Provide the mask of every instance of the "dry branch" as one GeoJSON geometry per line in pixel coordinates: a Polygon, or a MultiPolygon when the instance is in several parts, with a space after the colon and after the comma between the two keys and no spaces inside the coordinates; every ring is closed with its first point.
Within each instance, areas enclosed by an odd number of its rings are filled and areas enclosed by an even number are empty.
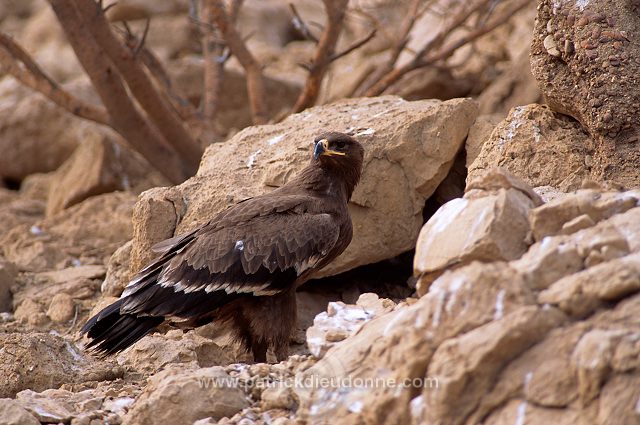
{"type": "MultiPolygon", "coordinates": [[[[110,115],[112,126],[118,132],[157,169],[161,172],[173,183],[179,183],[185,180],[190,174],[189,169],[155,127],[151,126],[128,96],[127,91],[113,64],[103,52],[100,46],[92,36],[86,24],[81,18],[74,4],[67,0],[49,0],[79,61],[92,81],[93,85],[110,115]]],[[[93,3],[94,11],[97,4],[93,3]]]]}
{"type": "Polygon", "coordinates": [[[207,0],[211,9],[212,16],[218,30],[219,30],[232,54],[236,57],[245,70],[247,81],[247,88],[252,116],[253,124],[262,124],[266,123],[268,117],[266,103],[266,95],[263,75],[261,66],[253,56],[246,46],[245,42],[240,36],[235,29],[231,15],[233,10],[227,11],[225,6],[223,0],[207,0]]]}
{"type": "Polygon", "coordinates": [[[335,53],[335,48],[342,29],[348,0],[323,0],[324,5],[327,15],[327,22],[318,43],[305,85],[293,108],[293,112],[299,112],[311,106],[313,106],[317,99],[320,91],[322,81],[335,53]]]}
{"type": "Polygon", "coordinates": [[[25,85],[41,93],[58,105],[68,111],[80,117],[105,125],[111,126],[109,115],[105,109],[88,104],[77,98],[62,88],[39,68],[29,55],[10,36],[0,32],[0,69],[8,73],[25,85]]]}
{"type": "Polygon", "coordinates": [[[529,4],[529,0],[518,0],[513,2],[490,21],[474,29],[458,40],[445,45],[445,43],[452,32],[463,25],[471,15],[489,6],[492,0],[479,0],[469,5],[465,1],[459,10],[451,14],[451,18],[446,26],[432,39],[423,46],[414,56],[412,60],[400,67],[392,69],[380,78],[365,91],[364,96],[376,96],[381,94],[388,88],[410,72],[423,67],[434,65],[438,62],[448,59],[458,48],[470,43],[508,21],[513,15],[529,4]]]}
{"type": "Polygon", "coordinates": [[[136,54],[121,43],[112,31],[100,5],[91,0],[75,0],[77,15],[84,22],[95,40],[108,56],[116,67],[127,84],[131,92],[164,137],[180,156],[186,167],[186,172],[190,175],[194,175],[197,170],[203,152],[198,143],[191,135],[169,104],[154,87],[136,54]]]}

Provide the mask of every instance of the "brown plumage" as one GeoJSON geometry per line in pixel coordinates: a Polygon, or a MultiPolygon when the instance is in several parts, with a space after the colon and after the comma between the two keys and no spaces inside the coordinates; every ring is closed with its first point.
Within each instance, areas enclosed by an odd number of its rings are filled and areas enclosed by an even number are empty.
{"type": "Polygon", "coordinates": [[[116,353],[128,347],[147,334],[169,317],[187,319],[190,324],[197,326],[214,320],[229,323],[238,337],[253,353],[255,361],[265,362],[268,347],[273,347],[279,360],[286,357],[290,335],[296,320],[295,290],[313,272],[323,267],[345,250],[352,238],[352,226],[347,204],[360,177],[364,150],[356,140],[345,134],[330,132],[316,137],[313,155],[310,164],[285,185],[269,193],[243,201],[218,214],[209,222],[188,233],[163,241],[153,248],[160,256],[138,273],[128,285],[120,299],[91,318],[81,329],[91,340],[88,346],[105,355],[116,353]]]}

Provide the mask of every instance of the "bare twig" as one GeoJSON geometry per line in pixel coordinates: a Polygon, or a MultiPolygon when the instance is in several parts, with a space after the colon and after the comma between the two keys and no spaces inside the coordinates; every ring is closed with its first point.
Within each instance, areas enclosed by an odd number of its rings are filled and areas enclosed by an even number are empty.
{"type": "Polygon", "coordinates": [[[62,88],[39,68],[29,55],[10,36],[0,32],[0,69],[8,73],[25,85],[41,93],[58,105],[79,117],[110,126],[111,124],[109,116],[105,109],[88,104],[70,94],[62,88]]]}
{"type": "Polygon", "coordinates": [[[111,60],[127,83],[130,90],[154,124],[160,131],[164,137],[180,156],[186,167],[187,175],[194,175],[197,170],[203,150],[192,136],[164,98],[154,88],[152,83],[135,54],[120,42],[115,36],[101,8],[97,7],[93,0],[74,0],[78,17],[86,23],[88,31],[111,60]]]}
{"type": "Polygon", "coordinates": [[[437,35],[417,51],[413,59],[402,66],[389,71],[364,92],[364,96],[376,96],[382,93],[393,84],[400,80],[406,74],[419,68],[430,66],[441,60],[446,60],[459,48],[475,40],[508,21],[511,16],[529,4],[529,0],[518,0],[511,3],[510,7],[506,8],[489,23],[473,30],[454,42],[443,46],[448,37],[454,30],[462,25],[473,13],[487,6],[493,0],[479,0],[469,6],[464,5],[457,12],[452,14],[452,19],[437,35]]]}
{"type": "MultiPolygon", "coordinates": [[[[165,175],[171,182],[176,183],[182,182],[189,176],[189,172],[185,168],[183,162],[157,129],[149,124],[129,97],[121,79],[111,63],[94,38],[87,35],[91,33],[77,11],[74,4],[67,0],[48,0],[62,25],[68,40],[76,53],[79,61],[85,69],[102,101],[109,113],[113,128],[118,132],[157,169],[165,175]]],[[[95,11],[95,3],[92,7],[95,11]]]]}
{"type": "Polygon", "coordinates": [[[231,52],[238,60],[245,70],[247,77],[247,88],[252,116],[254,124],[262,124],[267,122],[267,118],[266,97],[262,67],[253,56],[246,46],[244,41],[235,29],[229,13],[226,9],[222,0],[208,0],[211,8],[213,19],[231,52]]]}
{"type": "Polygon", "coordinates": [[[327,23],[319,40],[311,68],[304,87],[293,108],[293,112],[299,112],[313,105],[317,100],[320,90],[322,80],[332,60],[337,42],[342,29],[348,0],[323,0],[324,5],[327,15],[327,23]]]}
{"type": "Polygon", "coordinates": [[[313,35],[308,27],[298,12],[297,9],[293,3],[289,3],[290,9],[293,15],[292,23],[296,30],[300,32],[300,33],[305,39],[310,40],[318,44],[318,39],[313,35]]]}
{"type": "Polygon", "coordinates": [[[331,56],[330,61],[331,62],[335,61],[347,55],[357,49],[361,47],[375,37],[377,31],[374,28],[369,34],[360,40],[355,42],[350,46],[345,49],[341,52],[331,56]]]}

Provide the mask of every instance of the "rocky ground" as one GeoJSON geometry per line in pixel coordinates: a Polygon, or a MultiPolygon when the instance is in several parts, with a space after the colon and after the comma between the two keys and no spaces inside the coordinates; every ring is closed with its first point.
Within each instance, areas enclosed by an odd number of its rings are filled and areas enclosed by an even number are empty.
{"type": "MultiPolygon", "coordinates": [[[[478,42],[478,54],[451,78],[428,70],[408,82],[399,95],[340,100],[293,115],[278,124],[251,127],[241,72],[231,64],[227,112],[218,118],[231,137],[207,148],[196,176],[173,188],[142,157],[123,146],[115,133],[69,115],[9,77],[0,80],[0,338],[0,424],[303,424],[635,424],[640,423],[640,180],[637,162],[638,123],[637,46],[640,42],[638,2],[602,0],[563,2],[543,0],[515,16],[508,25],[478,42]],[[326,129],[353,132],[366,148],[363,176],[350,204],[355,240],[344,254],[298,291],[299,324],[292,338],[292,355],[282,363],[257,364],[213,324],[189,332],[166,325],[114,359],[98,359],[85,352],[78,331],[88,316],[116,299],[132,274],[152,258],[148,248],[162,239],[187,231],[230,204],[280,186],[307,162],[313,136],[326,129]]],[[[96,96],[43,1],[0,3],[0,29],[12,30],[45,68],[75,94],[94,101],[96,96]]],[[[288,21],[276,19],[286,2],[255,2],[239,23],[265,32],[251,42],[260,48],[275,95],[273,111],[291,106],[302,83],[294,62],[310,48],[303,41],[286,42],[288,21]]],[[[183,91],[198,96],[201,64],[194,55],[183,2],[120,2],[114,20],[154,15],[172,35],[152,30],[148,38],[183,91]]],[[[331,98],[340,99],[356,78],[346,76],[330,89],[331,98]]],[[[371,51],[347,59],[352,73],[363,72],[371,51]]],[[[320,13],[308,4],[305,13],[320,13]]]]}

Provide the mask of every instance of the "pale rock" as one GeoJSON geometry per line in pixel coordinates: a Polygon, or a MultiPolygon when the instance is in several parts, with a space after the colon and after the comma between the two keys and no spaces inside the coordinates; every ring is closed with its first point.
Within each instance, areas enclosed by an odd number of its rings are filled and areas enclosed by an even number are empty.
{"type": "Polygon", "coordinates": [[[115,192],[92,197],[54,216],[41,220],[37,220],[33,224],[25,223],[10,230],[0,238],[0,244],[7,259],[15,263],[19,268],[37,272],[69,267],[77,264],[95,263],[97,257],[100,263],[106,262],[114,250],[132,237],[131,213],[137,196],[124,192],[115,192]]]}
{"type": "Polygon", "coordinates": [[[313,325],[306,330],[306,338],[309,350],[314,357],[321,358],[335,343],[345,339],[359,330],[363,324],[377,316],[382,315],[392,310],[395,305],[391,300],[378,298],[376,294],[362,294],[358,300],[357,305],[347,305],[342,302],[329,302],[326,312],[319,313],[314,319],[313,325]]]}
{"type": "Polygon", "coordinates": [[[540,424],[569,425],[592,425],[597,422],[597,408],[593,407],[584,409],[586,408],[569,407],[565,409],[549,408],[541,407],[522,399],[516,398],[511,400],[503,406],[495,411],[482,422],[486,425],[509,425],[540,424]]]}
{"type": "Polygon", "coordinates": [[[640,410],[638,402],[640,399],[640,376],[637,372],[636,374],[623,374],[612,377],[601,390],[601,395],[598,401],[598,420],[591,423],[612,424],[637,424],[640,420],[640,410]]]}
{"type": "Polygon", "coordinates": [[[151,374],[171,364],[180,364],[186,367],[207,367],[227,364],[232,361],[224,350],[211,340],[191,332],[184,333],[177,328],[164,334],[157,333],[146,336],[131,347],[118,355],[117,360],[119,364],[126,366],[144,374],[151,374]]]}
{"type": "Polygon", "coordinates": [[[50,304],[46,314],[54,323],[66,323],[74,317],[76,307],[72,297],[65,293],[59,293],[54,296],[50,304]]]}
{"type": "Polygon", "coordinates": [[[308,164],[311,153],[311,142],[321,132],[329,130],[353,132],[366,148],[362,178],[351,199],[350,210],[354,225],[353,241],[344,253],[315,277],[333,275],[358,266],[394,257],[412,248],[422,223],[422,211],[425,201],[435,190],[447,174],[476,115],[476,105],[471,99],[454,99],[446,102],[432,101],[407,102],[397,97],[384,96],[375,98],[351,99],[312,108],[291,116],[279,124],[246,128],[225,143],[210,145],[205,152],[197,175],[179,186],[168,189],[159,189],[143,194],[134,215],[134,234],[131,270],[137,270],[152,258],[147,249],[156,243],[174,234],[184,233],[205,222],[226,207],[252,196],[268,192],[270,188],[262,182],[265,175],[283,174],[285,181],[308,164]],[[188,206],[184,215],[177,212],[184,203],[188,206]],[[151,203],[162,209],[149,209],[151,203]]]}
{"type": "Polygon", "coordinates": [[[51,188],[51,184],[55,171],[47,173],[37,173],[31,174],[24,178],[20,185],[20,195],[30,199],[42,201],[46,204],[51,188]]]}
{"type": "Polygon", "coordinates": [[[640,253],[635,253],[627,256],[602,263],[574,274],[569,275],[555,282],[547,289],[541,292],[538,297],[538,302],[556,305],[566,313],[572,316],[583,317],[591,313],[604,304],[610,302],[614,302],[640,290],[640,253]]]}
{"type": "Polygon", "coordinates": [[[590,176],[590,171],[585,162],[593,149],[593,142],[578,123],[567,117],[554,113],[546,106],[533,104],[513,108],[506,119],[497,125],[491,135],[482,146],[482,150],[469,169],[468,181],[471,181],[488,170],[498,166],[503,167],[532,186],[551,186],[564,191],[579,189],[583,179],[590,176]]]}
{"type": "Polygon", "coordinates": [[[622,213],[639,205],[640,201],[640,191],[620,192],[604,192],[593,190],[580,190],[575,194],[552,201],[532,210],[530,218],[532,232],[536,242],[547,236],[559,234],[570,234],[606,219],[614,215],[622,213]]]}
{"type": "Polygon", "coordinates": [[[28,324],[34,326],[42,325],[47,322],[47,318],[44,313],[42,306],[30,299],[26,299],[19,304],[15,310],[14,316],[17,321],[28,324]]]}
{"type": "Polygon", "coordinates": [[[49,397],[46,392],[40,393],[30,390],[24,390],[17,394],[16,399],[31,413],[41,422],[46,423],[66,423],[70,422],[75,413],[73,406],[66,402],[49,397]]]}
{"type": "Polygon", "coordinates": [[[483,145],[490,136],[494,129],[503,117],[501,114],[487,114],[483,115],[479,115],[471,126],[465,143],[466,159],[466,169],[470,168],[473,163],[480,153],[483,145]]]}
{"type": "Polygon", "coordinates": [[[11,288],[15,283],[18,271],[15,265],[1,257],[0,258],[0,312],[9,312],[13,311],[12,304],[13,296],[11,290],[11,288]]]}
{"type": "Polygon", "coordinates": [[[595,329],[584,334],[576,346],[572,356],[572,366],[577,375],[578,385],[578,389],[582,405],[586,405],[599,395],[601,386],[606,380],[610,372],[610,365],[614,352],[616,346],[626,332],[621,329],[613,330],[595,329]]]}
{"type": "Polygon", "coordinates": [[[222,367],[211,367],[194,370],[183,370],[176,368],[164,370],[151,377],[145,389],[124,419],[124,424],[148,425],[155,424],[191,424],[197,420],[210,417],[216,420],[225,417],[230,417],[249,405],[242,390],[233,385],[233,379],[226,373],[222,367]]]}
{"type": "Polygon", "coordinates": [[[120,296],[125,287],[128,283],[132,274],[129,269],[129,265],[132,247],[132,242],[128,241],[117,249],[110,258],[107,267],[106,275],[101,285],[101,292],[107,296],[120,296]]]}
{"type": "Polygon", "coordinates": [[[112,132],[91,128],[87,128],[81,135],[82,142],[67,161],[57,170],[53,176],[49,193],[46,212],[47,216],[51,216],[62,210],[79,203],[89,197],[116,191],[130,191],[137,193],[155,186],[163,186],[169,184],[159,172],[153,169],[141,155],[126,146],[124,140],[112,132]]]}
{"type": "Polygon", "coordinates": [[[527,251],[527,245],[525,241],[529,228],[528,213],[530,209],[540,205],[542,201],[528,185],[502,169],[496,169],[468,184],[465,196],[451,201],[439,209],[423,227],[418,238],[414,260],[414,276],[419,277],[418,294],[424,294],[430,283],[449,267],[467,264],[473,261],[481,261],[486,262],[517,259],[527,251]]]}
{"type": "Polygon", "coordinates": [[[498,114],[501,118],[508,113],[511,108],[521,105],[525,105],[533,103],[543,103],[542,93],[538,87],[530,69],[529,48],[524,51],[520,51],[518,56],[512,59],[510,66],[487,87],[482,91],[478,97],[481,114],[498,114]]]}
{"type": "Polygon", "coordinates": [[[38,420],[18,403],[14,400],[6,398],[2,398],[0,401],[0,419],[4,425],[40,425],[40,421],[38,420]]]}
{"type": "Polygon", "coordinates": [[[286,385],[281,385],[275,384],[270,386],[263,391],[261,395],[261,407],[266,410],[275,409],[292,409],[296,407],[296,402],[293,396],[293,393],[290,387],[286,385]]]}
{"type": "Polygon", "coordinates": [[[537,186],[532,189],[542,198],[544,204],[569,195],[569,194],[551,186],[537,186]]]}
{"type": "Polygon", "coordinates": [[[0,149],[3,153],[0,159],[0,177],[20,181],[28,175],[37,172],[46,172],[54,170],[69,157],[80,141],[70,129],[90,125],[77,118],[72,116],[40,94],[32,92],[12,78],[6,77],[0,81],[0,114],[3,118],[0,124],[0,149]]]}
{"type": "Polygon", "coordinates": [[[0,397],[13,397],[19,392],[25,389],[40,391],[50,388],[56,388],[63,384],[70,384],[94,381],[111,380],[122,376],[122,369],[111,364],[98,361],[86,355],[75,346],[73,342],[51,334],[39,333],[8,333],[0,335],[0,374],[3,378],[3,384],[0,388],[0,397]]]}
{"type": "Polygon", "coordinates": [[[532,306],[521,308],[503,318],[446,341],[439,346],[430,362],[427,375],[438,377],[438,391],[423,390],[425,401],[425,418],[426,422],[460,424],[476,408],[482,395],[491,387],[500,370],[500,365],[515,358],[528,348],[542,339],[550,330],[564,322],[565,318],[558,310],[537,308],[532,306]]]}

